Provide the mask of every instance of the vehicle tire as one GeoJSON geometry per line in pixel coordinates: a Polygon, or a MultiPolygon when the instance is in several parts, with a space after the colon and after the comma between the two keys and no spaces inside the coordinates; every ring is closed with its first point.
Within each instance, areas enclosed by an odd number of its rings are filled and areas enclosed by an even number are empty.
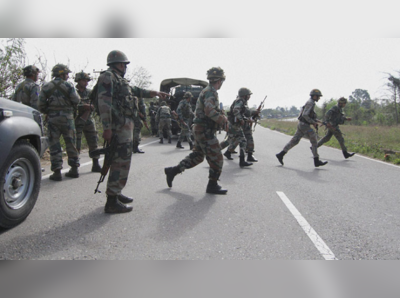
{"type": "Polygon", "coordinates": [[[21,140],[16,142],[9,154],[4,164],[0,170],[0,226],[4,228],[10,228],[15,226],[25,220],[32,210],[37,200],[40,189],[41,181],[41,167],[39,155],[35,148],[27,140],[21,140]]]}

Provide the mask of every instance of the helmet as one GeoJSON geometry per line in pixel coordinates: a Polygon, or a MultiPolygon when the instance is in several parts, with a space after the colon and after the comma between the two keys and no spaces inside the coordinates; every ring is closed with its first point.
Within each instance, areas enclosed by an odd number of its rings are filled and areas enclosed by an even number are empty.
{"type": "Polygon", "coordinates": [[[323,96],[320,90],[318,89],[314,89],[312,90],[311,90],[310,94],[311,98],[313,95],[322,96],[323,96]]]}
{"type": "Polygon", "coordinates": [[[109,66],[110,64],[117,63],[124,63],[129,64],[130,62],[127,57],[124,53],[118,50],[114,50],[110,52],[107,57],[107,65],[109,66]]]}
{"type": "Polygon", "coordinates": [[[162,101],[161,104],[162,106],[166,106],[166,101],[162,101]]]}
{"type": "Polygon", "coordinates": [[[340,99],[339,97],[338,103],[343,103],[347,104],[347,99],[343,97],[341,97],[340,99]]]}
{"type": "Polygon", "coordinates": [[[193,96],[191,92],[186,92],[183,97],[184,98],[192,98],[193,96]]]}
{"type": "Polygon", "coordinates": [[[30,65],[23,68],[23,75],[27,77],[41,72],[37,67],[33,65],[30,65]]]}
{"type": "Polygon", "coordinates": [[[211,81],[214,81],[220,79],[226,79],[224,72],[220,67],[213,67],[207,71],[207,79],[211,81]]]}
{"type": "Polygon", "coordinates": [[[84,79],[90,81],[91,81],[90,75],[89,74],[82,71],[78,73],[75,76],[75,82],[79,82],[77,81],[84,79]]]}
{"type": "Polygon", "coordinates": [[[238,92],[239,97],[243,97],[247,95],[251,95],[253,93],[249,90],[251,89],[245,88],[240,88],[238,92]]]}
{"type": "Polygon", "coordinates": [[[53,67],[52,72],[52,77],[57,77],[63,74],[67,74],[71,72],[67,65],[61,64],[57,64],[53,67]]]}

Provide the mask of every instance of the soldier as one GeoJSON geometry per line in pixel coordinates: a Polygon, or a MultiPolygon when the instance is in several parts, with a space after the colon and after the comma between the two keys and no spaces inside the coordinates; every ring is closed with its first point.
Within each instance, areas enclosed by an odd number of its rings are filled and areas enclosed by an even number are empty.
{"type": "Polygon", "coordinates": [[[238,92],[238,96],[236,100],[231,105],[228,119],[229,121],[228,135],[228,139],[223,141],[221,144],[221,149],[223,149],[229,145],[229,146],[224,155],[226,157],[230,160],[234,159],[231,156],[231,155],[235,148],[239,143],[240,149],[240,161],[239,163],[240,167],[251,166],[252,164],[245,161],[245,152],[247,145],[247,141],[242,128],[250,121],[251,123],[251,119],[245,116],[247,102],[251,96],[251,91],[247,88],[240,88],[238,92]]]}
{"type": "Polygon", "coordinates": [[[283,165],[283,158],[286,153],[293,147],[298,144],[303,136],[308,136],[312,145],[311,149],[314,157],[314,163],[315,167],[323,166],[327,164],[327,162],[323,162],[319,160],[319,156],[317,150],[317,136],[315,130],[310,125],[317,129],[318,123],[323,123],[316,118],[316,114],[314,111],[315,104],[316,104],[322,95],[320,90],[314,88],[310,93],[310,98],[302,108],[301,111],[299,118],[298,116],[299,121],[295,135],[293,137],[286,145],[280,153],[276,154],[276,156],[281,164],[283,165]]]}
{"type": "Polygon", "coordinates": [[[180,102],[178,106],[176,111],[177,111],[178,118],[181,124],[181,131],[176,147],[181,149],[185,149],[184,148],[181,144],[185,137],[189,143],[190,149],[191,150],[193,149],[193,145],[192,141],[191,136],[192,133],[189,125],[190,119],[194,113],[193,112],[190,103],[191,99],[193,96],[191,92],[186,92],[183,98],[180,102]]]}
{"type": "Polygon", "coordinates": [[[154,105],[154,102],[150,102],[149,112],[148,115],[150,118],[150,124],[151,126],[152,134],[154,137],[157,133],[156,119],[156,115],[158,107],[154,105]]]}
{"type": "Polygon", "coordinates": [[[164,98],[167,93],[146,90],[136,87],[131,87],[128,82],[124,77],[127,67],[130,62],[127,57],[122,51],[114,50],[107,55],[107,64],[109,67],[106,71],[102,72],[98,80],[98,105],[101,119],[104,131],[103,136],[104,140],[110,143],[113,135],[118,137],[117,151],[112,158],[108,177],[106,194],[107,196],[107,201],[104,208],[105,213],[122,213],[131,211],[132,207],[124,204],[133,202],[133,199],[125,196],[120,191],[125,187],[130,169],[133,145],[133,132],[134,124],[133,119],[138,109],[136,100],[136,96],[153,97],[157,95],[164,98]]]}
{"type": "Polygon", "coordinates": [[[76,133],[73,114],[80,101],[80,98],[72,84],[68,81],[70,70],[66,65],[60,64],[56,64],[52,70],[52,74],[53,80],[43,85],[39,97],[38,108],[42,113],[47,114],[48,120],[49,147],[50,151],[51,169],[54,173],[48,179],[58,181],[62,181],[61,171],[63,162],[62,157],[62,148],[59,140],[62,134],[65,144],[68,157],[68,163],[71,167],[70,171],[64,175],[75,179],[79,177],[78,168],[80,166],[79,159],[79,153],[76,147],[76,133]]]}
{"type": "Polygon", "coordinates": [[[139,146],[141,139],[141,130],[144,125],[143,125],[142,121],[146,121],[145,115],[146,115],[145,109],[146,109],[143,98],[139,96],[138,103],[138,110],[134,118],[134,134],[133,149],[133,153],[146,153],[140,149],[139,150],[139,146]]]}
{"type": "Polygon", "coordinates": [[[172,188],[172,181],[177,174],[182,172],[186,169],[192,168],[203,162],[205,157],[210,167],[209,172],[209,180],[206,191],[207,193],[216,194],[226,194],[227,190],[222,188],[217,182],[221,174],[223,165],[223,158],[218,140],[215,133],[217,129],[218,124],[222,124],[225,128],[227,122],[227,118],[219,108],[219,101],[217,92],[221,87],[225,79],[224,71],[219,67],[213,67],[207,71],[207,78],[209,81],[209,85],[201,91],[196,106],[194,124],[193,130],[195,141],[193,152],[183,159],[177,166],[165,168],[164,170],[168,186],[172,188]]]}
{"type": "Polygon", "coordinates": [[[168,143],[171,143],[172,134],[171,129],[171,110],[169,106],[167,106],[166,101],[162,101],[160,107],[157,112],[156,116],[156,120],[159,124],[158,128],[158,132],[160,140],[159,144],[163,144],[163,131],[164,127],[166,128],[168,136],[168,143]]]}
{"type": "Polygon", "coordinates": [[[40,86],[36,83],[39,77],[40,69],[33,65],[30,65],[23,68],[23,73],[26,78],[22,83],[18,84],[13,95],[11,99],[16,102],[20,102],[33,108],[38,110],[38,101],[40,90],[40,86]]]}
{"type": "Polygon", "coordinates": [[[347,98],[342,97],[338,100],[338,104],[332,107],[326,114],[326,125],[328,130],[326,134],[318,143],[317,147],[319,147],[330,140],[333,135],[335,136],[339,143],[341,147],[343,154],[346,159],[353,156],[356,153],[348,153],[342,133],[339,128],[339,124],[344,124],[344,121],[349,121],[353,120],[349,117],[345,117],[343,110],[347,103],[347,98]]]}
{"type": "MultiPolygon", "coordinates": [[[[92,151],[98,148],[98,136],[96,128],[95,120],[92,112],[94,108],[91,104],[89,97],[92,90],[87,88],[88,82],[91,81],[89,74],[82,71],[82,72],[76,74],[75,77],[76,86],[76,90],[81,99],[81,101],[78,106],[77,114],[75,118],[76,138],[76,148],[80,154],[81,148],[82,134],[84,134],[89,147],[89,151],[92,151]]],[[[92,172],[101,172],[101,167],[99,163],[99,155],[92,157],[92,172]]]]}

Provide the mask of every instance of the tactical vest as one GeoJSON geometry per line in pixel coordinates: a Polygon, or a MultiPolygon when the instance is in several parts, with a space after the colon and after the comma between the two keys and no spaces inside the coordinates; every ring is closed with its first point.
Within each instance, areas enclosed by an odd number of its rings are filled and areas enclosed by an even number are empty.
{"type": "Polygon", "coordinates": [[[242,101],[243,103],[243,107],[241,109],[240,113],[243,114],[244,114],[246,110],[245,108],[245,104],[244,99],[240,98],[237,98],[232,104],[230,107],[230,111],[226,114],[228,115],[228,120],[233,124],[235,124],[236,121],[235,116],[233,111],[235,106],[238,101],[242,101]]]}
{"type": "MultiPolygon", "coordinates": [[[[298,120],[307,124],[312,124],[310,123],[303,117],[303,111],[304,113],[305,104],[302,108],[301,106],[300,116],[299,114],[298,120]]],[[[317,119],[317,115],[314,111],[313,109],[310,113],[309,117],[312,119],[316,120],[317,119]]]]}
{"type": "Polygon", "coordinates": [[[138,98],[132,93],[132,89],[128,81],[124,78],[113,72],[112,72],[117,81],[115,88],[113,91],[113,105],[116,105],[117,110],[123,115],[130,118],[137,117],[138,105],[138,98]]]}
{"type": "Polygon", "coordinates": [[[171,115],[170,108],[166,106],[161,106],[160,109],[160,118],[171,118],[171,115]]]}

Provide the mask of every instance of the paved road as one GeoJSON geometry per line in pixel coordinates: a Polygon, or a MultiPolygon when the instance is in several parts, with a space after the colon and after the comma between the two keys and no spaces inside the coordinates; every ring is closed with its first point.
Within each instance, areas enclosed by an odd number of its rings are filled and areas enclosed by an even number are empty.
{"type": "MultiPolygon", "coordinates": [[[[233,161],[225,160],[220,184],[228,189],[228,195],[222,196],[205,194],[208,172],[208,166],[206,162],[176,177],[170,190],[167,186],[163,170],[165,166],[175,165],[190,152],[186,142],[183,150],[175,149],[176,139],[170,144],[159,145],[156,138],[147,138],[141,147],[146,153],[133,155],[131,172],[124,194],[134,196],[133,212],[120,215],[108,215],[103,213],[105,194],[93,194],[99,175],[90,172],[90,161],[84,154],[79,179],[64,178],[61,183],[48,180],[49,169],[44,173],[40,196],[34,209],[25,222],[13,229],[0,231],[0,259],[149,259],[164,260],[187,259],[195,260],[248,259],[311,260],[396,259],[400,259],[400,211],[398,178],[400,173],[400,167],[358,156],[345,160],[339,150],[326,147],[319,148],[321,159],[330,162],[326,166],[314,169],[309,140],[303,140],[284,157],[285,166],[281,166],[275,156],[289,140],[289,136],[258,126],[255,132],[256,148],[255,156],[261,161],[246,169],[239,168],[237,156],[233,161]]],[[[106,182],[99,188],[104,192],[106,182]]]]}

